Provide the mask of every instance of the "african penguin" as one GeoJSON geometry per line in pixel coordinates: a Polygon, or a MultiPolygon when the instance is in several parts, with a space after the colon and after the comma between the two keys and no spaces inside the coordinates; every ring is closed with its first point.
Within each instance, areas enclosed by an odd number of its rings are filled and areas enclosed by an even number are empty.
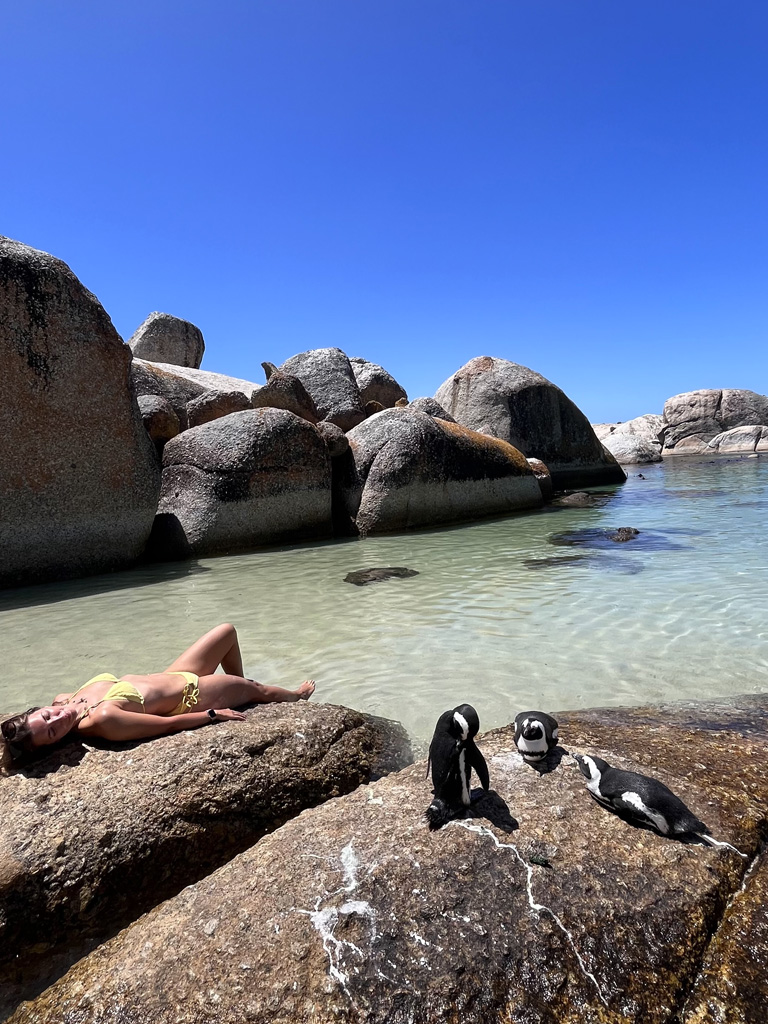
{"type": "Polygon", "coordinates": [[[470,778],[473,767],[484,790],[489,790],[489,775],[485,759],[473,740],[479,729],[479,718],[474,708],[466,703],[453,709],[445,712],[438,719],[430,746],[427,774],[432,770],[434,799],[425,812],[431,829],[438,829],[470,804],[470,778]]]}
{"type": "Polygon", "coordinates": [[[527,762],[534,763],[543,760],[547,755],[550,749],[558,743],[558,723],[553,717],[543,712],[529,711],[518,714],[515,719],[515,741],[518,751],[527,762]]]}
{"type": "Polygon", "coordinates": [[[582,773],[587,779],[587,789],[597,801],[611,810],[629,817],[645,825],[649,825],[662,834],[676,836],[688,834],[694,835],[710,845],[723,845],[709,836],[710,829],[693,814],[679,798],[658,780],[636,773],[614,768],[599,757],[575,754],[574,759],[582,773]]]}

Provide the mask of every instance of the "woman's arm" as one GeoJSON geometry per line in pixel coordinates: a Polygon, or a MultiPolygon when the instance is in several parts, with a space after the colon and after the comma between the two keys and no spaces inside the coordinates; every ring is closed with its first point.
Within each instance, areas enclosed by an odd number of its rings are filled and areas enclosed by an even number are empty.
{"type": "MultiPolygon", "coordinates": [[[[212,720],[207,711],[191,712],[173,716],[161,716],[127,711],[112,707],[101,707],[96,709],[75,728],[78,733],[114,741],[123,741],[155,737],[197,728],[211,723],[212,720]]],[[[247,717],[242,713],[227,708],[215,711],[218,720],[240,721],[247,717]]]]}

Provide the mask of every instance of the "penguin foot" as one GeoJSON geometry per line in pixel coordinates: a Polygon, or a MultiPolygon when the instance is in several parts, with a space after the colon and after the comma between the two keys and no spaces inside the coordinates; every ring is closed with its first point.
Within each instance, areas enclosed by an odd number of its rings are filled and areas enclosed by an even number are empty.
{"type": "Polygon", "coordinates": [[[430,830],[436,830],[442,827],[456,816],[455,811],[442,799],[436,798],[425,811],[430,830]]]}

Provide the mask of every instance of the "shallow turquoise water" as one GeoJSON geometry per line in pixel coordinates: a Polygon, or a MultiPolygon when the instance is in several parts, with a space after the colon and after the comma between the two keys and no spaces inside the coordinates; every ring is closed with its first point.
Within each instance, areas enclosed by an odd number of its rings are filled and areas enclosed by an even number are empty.
{"type": "Polygon", "coordinates": [[[80,581],[2,592],[0,606],[5,671],[0,686],[0,707],[14,711],[74,688],[97,672],[159,671],[199,634],[219,621],[232,620],[240,632],[247,673],[265,682],[293,685],[310,675],[318,681],[317,697],[401,720],[420,741],[429,736],[439,712],[465,700],[477,706],[483,729],[507,723],[522,708],[558,709],[768,691],[768,458],[731,460],[673,459],[632,472],[625,486],[606,490],[602,508],[536,512],[444,530],[267,550],[248,555],[153,567],[80,581]],[[551,535],[622,526],[636,527],[642,534],[628,543],[593,547],[553,545],[551,535]],[[408,566],[420,575],[359,588],[343,581],[348,572],[373,566],[408,566]],[[536,560],[576,556],[593,557],[541,567],[536,560]]]}

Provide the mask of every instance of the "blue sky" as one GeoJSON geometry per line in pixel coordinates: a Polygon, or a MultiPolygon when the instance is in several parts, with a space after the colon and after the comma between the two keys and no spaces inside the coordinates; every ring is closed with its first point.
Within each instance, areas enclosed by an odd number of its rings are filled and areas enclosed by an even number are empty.
{"type": "Polygon", "coordinates": [[[151,310],[164,310],[199,324],[207,341],[203,367],[262,382],[261,360],[277,362],[303,349],[333,344],[387,366],[413,397],[431,393],[470,357],[489,353],[529,365],[561,386],[594,422],[661,410],[665,397],[699,387],[739,387],[768,392],[767,3],[763,0],[191,0],[84,2],[77,0],[0,0],[4,101],[0,110],[0,232],[62,257],[100,299],[125,339],[151,310]]]}

